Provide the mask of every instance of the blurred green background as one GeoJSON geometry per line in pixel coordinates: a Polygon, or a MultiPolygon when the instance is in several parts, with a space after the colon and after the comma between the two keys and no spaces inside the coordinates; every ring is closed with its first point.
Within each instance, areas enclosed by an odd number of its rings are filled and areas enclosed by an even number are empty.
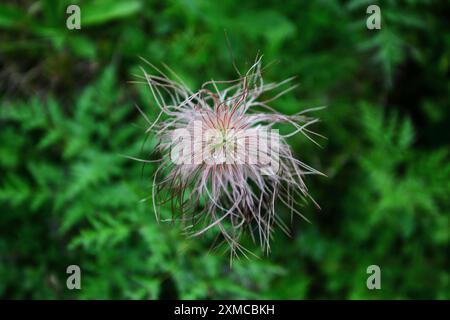
{"type": "MultiPolygon", "coordinates": [[[[450,48],[449,5],[447,1],[418,0],[396,1],[238,1],[181,0],[159,1],[127,0],[81,1],[1,1],[0,8],[0,298],[153,299],[176,298],[349,299],[450,299],[450,238],[449,89],[450,48]],[[243,72],[260,52],[266,63],[277,62],[265,72],[266,81],[280,81],[295,74],[300,87],[271,105],[290,115],[308,107],[327,105],[327,109],[314,113],[323,120],[313,129],[329,138],[320,149],[299,135],[289,140],[298,158],[327,174],[328,178],[313,176],[306,179],[312,195],[323,209],[318,212],[312,204],[301,209],[313,224],[294,218],[291,238],[276,230],[271,255],[260,259],[241,259],[229,268],[229,255],[209,250],[214,234],[187,240],[176,225],[156,223],[150,202],[138,202],[151,194],[151,176],[156,167],[128,160],[119,154],[144,157],[152,150],[149,142],[140,154],[145,123],[133,105],[138,104],[152,118],[156,117],[148,88],[130,83],[142,62],[139,55],[158,65],[163,62],[170,66],[194,89],[212,78],[219,80],[236,78],[224,32],[225,28],[238,66],[243,72]],[[66,266],[77,263],[82,269],[81,290],[66,289],[66,266]],[[69,4],[80,4],[82,30],[66,29],[66,9],[69,4]],[[366,29],[367,5],[379,4],[382,16],[382,30],[366,29]],[[366,289],[366,268],[373,264],[381,266],[381,290],[366,289]]],[[[279,212],[289,222],[289,214],[281,208],[279,212]]]]}

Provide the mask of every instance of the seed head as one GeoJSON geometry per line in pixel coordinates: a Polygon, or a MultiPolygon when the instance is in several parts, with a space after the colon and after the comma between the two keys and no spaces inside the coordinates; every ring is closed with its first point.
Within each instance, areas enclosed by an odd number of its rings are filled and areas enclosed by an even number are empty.
{"type": "MultiPolygon", "coordinates": [[[[182,221],[189,236],[197,236],[215,229],[222,240],[230,246],[231,257],[252,252],[243,247],[239,241],[245,232],[249,233],[254,242],[258,242],[265,252],[269,252],[273,228],[276,224],[288,235],[289,229],[277,213],[277,207],[284,204],[292,214],[297,214],[306,219],[299,211],[299,200],[311,199],[303,179],[305,175],[321,173],[294,157],[292,150],[286,139],[300,133],[316,144],[312,136],[321,136],[307,128],[319,120],[305,115],[306,113],[320,108],[308,109],[293,115],[280,114],[269,104],[297,86],[292,86],[264,100],[261,96],[276,91],[291,82],[293,78],[277,83],[264,83],[260,56],[245,74],[232,81],[209,81],[204,83],[198,91],[192,92],[168,66],[166,71],[178,80],[171,80],[164,72],[147,62],[157,75],[148,74],[143,68],[143,82],[148,84],[160,113],[152,123],[140,109],[148,123],[147,133],[153,133],[159,142],[154,151],[162,157],[154,161],[159,163],[153,175],[152,200],[156,218],[160,220],[160,206],[171,203],[173,217],[163,221],[182,221]],[[294,131],[283,135],[274,127],[282,122],[290,125],[294,131]]],[[[153,160],[141,160],[148,163],[153,160]]]]}

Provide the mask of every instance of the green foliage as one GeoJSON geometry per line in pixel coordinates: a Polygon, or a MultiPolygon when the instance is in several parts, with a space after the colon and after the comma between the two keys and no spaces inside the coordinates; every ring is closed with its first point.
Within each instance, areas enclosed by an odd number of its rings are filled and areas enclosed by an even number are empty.
{"type": "MultiPolygon", "coordinates": [[[[166,293],[182,298],[221,297],[257,297],[255,290],[265,289],[272,277],[280,273],[282,269],[271,265],[268,261],[249,262],[245,261],[236,264],[233,273],[229,272],[227,257],[216,253],[207,253],[199,240],[186,240],[176,229],[168,225],[157,225],[150,204],[138,202],[148,191],[148,184],[141,179],[139,164],[127,159],[119,154],[137,154],[143,139],[142,132],[127,122],[127,117],[136,110],[130,104],[119,104],[122,94],[115,84],[114,68],[107,68],[96,83],[82,92],[70,110],[64,110],[53,98],[44,103],[36,99],[26,103],[13,103],[4,105],[1,120],[6,123],[8,130],[1,131],[3,141],[13,141],[10,150],[6,144],[3,151],[16,157],[10,159],[2,157],[5,172],[0,189],[0,199],[5,205],[1,245],[13,254],[5,257],[7,263],[1,267],[6,274],[22,255],[32,263],[46,263],[47,269],[42,269],[42,283],[15,293],[46,297],[47,286],[43,283],[48,273],[55,274],[52,285],[61,290],[64,286],[64,269],[69,263],[79,264],[83,271],[83,289],[79,298],[157,298],[161,296],[161,286],[169,281],[175,285],[174,292],[166,293]],[[42,241],[25,232],[35,224],[39,233],[45,234],[48,226],[54,224],[49,251],[66,247],[68,251],[63,261],[55,254],[40,261],[42,252],[22,251],[20,247],[25,242],[42,241]],[[23,240],[16,245],[10,242],[18,235],[23,240]],[[6,229],[11,224],[17,224],[20,228],[6,229]],[[12,140],[15,134],[25,139],[12,140]],[[242,285],[236,285],[235,281],[241,281],[242,285]]],[[[17,270],[16,274],[8,274],[1,290],[4,295],[26,276],[25,270],[17,270]]],[[[50,297],[59,297],[55,291],[50,297]]]]}
{"type": "Polygon", "coordinates": [[[141,1],[124,1],[111,0],[107,1],[93,1],[86,3],[86,6],[83,6],[83,26],[89,26],[97,24],[103,24],[112,20],[121,18],[131,16],[137,13],[141,8],[141,1]]]}
{"type": "MultiPolygon", "coordinates": [[[[1,298],[109,298],[142,299],[175,298],[334,298],[368,299],[377,298],[450,298],[450,200],[450,158],[448,121],[450,40],[443,2],[411,0],[382,2],[382,31],[368,31],[365,26],[367,1],[285,1],[281,3],[261,1],[116,1],[10,1],[0,4],[0,283],[1,298]],[[298,90],[280,99],[273,107],[291,114],[306,108],[327,104],[328,108],[318,114],[324,121],[314,129],[329,138],[320,149],[298,136],[289,140],[300,159],[327,174],[329,178],[313,177],[306,179],[312,194],[323,210],[318,213],[311,204],[301,209],[313,223],[293,220],[291,239],[276,231],[270,257],[238,261],[230,268],[228,254],[210,250],[213,235],[187,240],[179,226],[155,221],[150,194],[150,177],[156,166],[130,160],[124,156],[147,158],[155,141],[144,143],[144,121],[133,105],[137,104],[153,119],[156,115],[147,87],[128,83],[139,70],[141,56],[155,63],[166,62],[193,88],[212,78],[220,80],[237,77],[232,66],[232,56],[242,72],[259,51],[265,55],[265,62],[277,61],[265,71],[266,81],[281,80],[296,74],[301,85],[298,90]],[[374,263],[382,269],[382,291],[371,291],[366,288],[366,268],[374,263]],[[82,30],[76,31],[65,28],[67,4],[81,5],[82,30]],[[82,290],[66,290],[66,266],[76,264],[82,268],[82,290]],[[223,31],[227,30],[231,52],[223,31]]],[[[289,223],[289,214],[280,208],[280,213],[289,223]]],[[[171,215],[170,208],[161,208],[164,215],[171,215]]]]}

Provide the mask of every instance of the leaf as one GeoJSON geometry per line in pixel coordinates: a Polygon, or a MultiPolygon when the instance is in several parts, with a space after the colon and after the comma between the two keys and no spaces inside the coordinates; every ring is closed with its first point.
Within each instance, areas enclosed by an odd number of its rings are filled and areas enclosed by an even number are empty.
{"type": "Polygon", "coordinates": [[[68,43],[71,48],[76,55],[80,57],[90,59],[94,59],[96,56],[96,51],[97,51],[96,47],[92,41],[89,38],[81,36],[72,36],[68,38],[68,43]]]}
{"type": "Polygon", "coordinates": [[[97,25],[106,23],[116,19],[119,19],[131,16],[135,14],[140,10],[142,5],[141,1],[133,0],[98,0],[94,1],[90,1],[81,7],[81,23],[82,27],[87,26],[97,25]]]}
{"type": "Polygon", "coordinates": [[[27,17],[27,15],[21,10],[15,7],[7,5],[0,4],[0,28],[10,29],[14,29],[18,27],[27,17]]]}
{"type": "Polygon", "coordinates": [[[125,240],[131,231],[129,226],[122,222],[114,219],[109,214],[104,214],[99,219],[91,218],[90,221],[93,228],[91,229],[85,229],[81,231],[80,235],[73,239],[69,245],[70,250],[81,246],[87,249],[93,248],[95,251],[104,248],[110,248],[125,240]]]}
{"type": "Polygon", "coordinates": [[[407,149],[412,143],[414,139],[414,131],[413,126],[411,120],[407,119],[405,119],[399,129],[399,133],[398,142],[399,147],[403,149],[407,149]]]}

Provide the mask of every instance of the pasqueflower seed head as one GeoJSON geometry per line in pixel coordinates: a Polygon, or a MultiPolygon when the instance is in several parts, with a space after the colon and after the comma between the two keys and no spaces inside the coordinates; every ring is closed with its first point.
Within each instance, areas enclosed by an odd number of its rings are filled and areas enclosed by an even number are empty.
{"type": "Polygon", "coordinates": [[[292,150],[286,139],[299,133],[316,143],[313,137],[321,136],[308,127],[319,120],[305,115],[320,108],[307,109],[293,115],[283,115],[270,106],[271,102],[295,88],[291,86],[284,90],[279,89],[291,82],[293,78],[277,83],[263,83],[261,57],[257,57],[254,63],[244,75],[240,75],[238,79],[229,81],[209,81],[204,83],[198,91],[192,92],[170,68],[165,66],[167,71],[176,81],[170,79],[167,74],[146,61],[156,74],[150,74],[142,68],[143,76],[139,76],[149,87],[159,113],[154,121],[150,121],[145,113],[138,107],[148,123],[147,133],[151,133],[159,140],[154,150],[161,159],[141,161],[158,163],[152,178],[152,201],[156,217],[160,221],[160,207],[170,202],[173,215],[170,221],[182,221],[187,233],[193,236],[198,236],[208,231],[216,230],[217,234],[230,248],[231,255],[251,253],[240,244],[241,237],[246,231],[268,254],[273,227],[277,224],[284,232],[290,233],[277,211],[278,204],[286,206],[292,214],[297,214],[306,219],[299,211],[299,200],[312,199],[304,182],[304,175],[321,173],[294,157],[292,150]],[[282,122],[293,127],[292,132],[282,135],[274,127],[282,122]],[[270,99],[261,97],[277,91],[270,99]]]}

